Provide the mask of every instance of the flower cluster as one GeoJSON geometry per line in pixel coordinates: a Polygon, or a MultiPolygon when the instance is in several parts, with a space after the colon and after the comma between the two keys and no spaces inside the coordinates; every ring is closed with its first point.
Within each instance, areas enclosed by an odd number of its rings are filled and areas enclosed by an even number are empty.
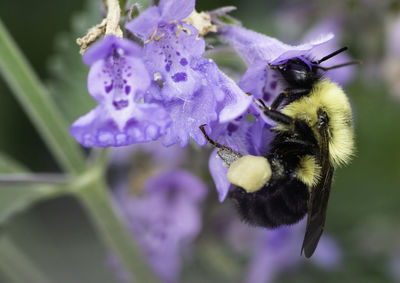
{"type": "MultiPolygon", "coordinates": [[[[91,66],[88,79],[88,91],[99,104],[96,108],[76,121],[71,128],[72,135],[84,146],[122,146],[139,143],[145,143],[161,138],[165,147],[178,143],[182,147],[186,146],[191,138],[199,145],[206,145],[206,139],[199,129],[200,125],[206,124],[209,135],[220,142],[243,154],[265,155],[272,135],[269,130],[275,123],[267,118],[252,101],[260,98],[268,105],[284,88],[280,82],[279,76],[267,66],[279,64],[295,57],[306,61],[310,58],[319,58],[335,50],[337,45],[333,34],[326,31],[338,29],[331,21],[322,23],[305,37],[306,43],[294,46],[283,43],[278,40],[238,26],[220,24],[218,36],[224,41],[233,47],[246,63],[248,68],[237,84],[220,70],[214,61],[204,57],[206,43],[191,19],[195,11],[195,0],[161,0],[158,6],[151,6],[137,17],[125,25],[126,29],[144,43],[142,47],[128,39],[108,36],[87,51],[83,58],[85,63],[91,66]],[[254,118],[250,123],[246,117],[249,112],[254,118]]],[[[215,149],[209,160],[210,171],[216,185],[220,201],[224,200],[229,190],[230,184],[226,177],[227,169],[218,158],[215,149]]],[[[352,74],[347,70],[338,72],[334,70],[330,73],[331,79],[344,83],[348,81],[352,74]]],[[[330,63],[348,61],[342,54],[329,61],[330,63]]]]}
{"type": "Polygon", "coordinates": [[[168,146],[177,143],[184,147],[192,137],[201,146],[207,142],[198,127],[203,124],[225,123],[241,115],[250,105],[251,99],[228,77],[223,73],[211,59],[204,58],[205,44],[204,39],[198,36],[198,30],[184,20],[194,11],[195,0],[161,0],[158,6],[152,6],[126,25],[126,29],[143,40],[145,46],[141,47],[128,39],[107,36],[86,52],[84,62],[91,66],[88,79],[88,91],[99,104],[96,108],[76,121],[71,128],[71,134],[82,144],[87,147],[94,146],[102,147],[113,146],[121,146],[152,141],[162,137],[163,144],[168,146]]]}

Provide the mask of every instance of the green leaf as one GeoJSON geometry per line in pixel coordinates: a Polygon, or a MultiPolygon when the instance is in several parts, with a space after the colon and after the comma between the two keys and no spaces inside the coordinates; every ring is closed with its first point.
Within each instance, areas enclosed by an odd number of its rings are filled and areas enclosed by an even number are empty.
{"type": "Polygon", "coordinates": [[[124,15],[125,15],[127,0],[119,0],[120,10],[121,8],[121,14],[124,15]]]}
{"type": "Polygon", "coordinates": [[[51,281],[45,277],[45,275],[40,272],[35,265],[35,263],[31,260],[15,245],[11,239],[4,235],[0,235],[0,271],[9,281],[6,282],[13,282],[18,283],[22,282],[39,283],[50,283],[51,281]]]}
{"type": "Polygon", "coordinates": [[[9,220],[16,215],[24,211],[32,206],[38,202],[61,195],[66,193],[66,191],[60,187],[55,186],[43,185],[40,186],[36,185],[28,185],[24,186],[4,186],[0,187],[0,226],[5,224],[9,220]]]}
{"type": "Polygon", "coordinates": [[[51,99],[48,93],[7,31],[0,20],[0,71],[21,105],[24,109],[58,162],[64,169],[73,174],[78,174],[86,168],[85,160],[82,152],[79,146],[70,135],[68,129],[68,125],[51,99]]]}
{"type": "Polygon", "coordinates": [[[5,224],[14,217],[28,209],[40,201],[44,201],[44,200],[59,196],[67,192],[55,186],[8,186],[0,188],[0,227],[5,224]]]}
{"type": "MultiPolygon", "coordinates": [[[[0,226],[17,214],[22,212],[30,207],[39,201],[40,201],[66,193],[66,191],[62,186],[38,185],[32,185],[18,186],[8,185],[0,187],[0,226]]],[[[0,153],[0,173],[28,173],[27,169],[25,168],[16,161],[4,154],[0,153]]]]}
{"type": "Polygon", "coordinates": [[[136,2],[134,5],[133,4],[129,11],[129,15],[128,15],[130,20],[132,20],[136,18],[138,15],[139,17],[140,11],[139,6],[136,2]]]}

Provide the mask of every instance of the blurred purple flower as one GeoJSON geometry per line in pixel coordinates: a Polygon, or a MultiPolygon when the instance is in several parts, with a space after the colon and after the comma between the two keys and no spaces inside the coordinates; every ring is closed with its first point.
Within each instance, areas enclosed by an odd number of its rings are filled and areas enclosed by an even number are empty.
{"type": "Polygon", "coordinates": [[[400,254],[399,252],[396,256],[391,259],[389,266],[389,271],[395,283],[396,282],[400,282],[400,254]]]}
{"type": "MultiPolygon", "coordinates": [[[[277,229],[271,230],[258,227],[252,227],[242,222],[233,220],[227,228],[227,239],[234,251],[250,258],[249,263],[244,281],[248,283],[265,283],[274,282],[281,272],[291,271],[300,264],[309,262],[310,261],[300,256],[301,243],[304,236],[304,221],[292,226],[283,226],[277,229]]],[[[311,261],[321,268],[329,270],[337,268],[340,264],[342,260],[341,255],[341,250],[332,237],[324,235],[321,239],[320,243],[311,261]]]]}
{"type": "Polygon", "coordinates": [[[382,66],[382,72],[387,83],[390,91],[393,96],[400,99],[400,79],[399,81],[400,73],[400,17],[400,13],[395,16],[391,17],[387,17],[386,22],[386,50],[385,55],[382,66]]]}
{"type": "Polygon", "coordinates": [[[203,145],[207,142],[199,129],[200,125],[217,121],[221,123],[231,120],[242,114],[250,106],[251,99],[229,78],[219,70],[217,66],[212,60],[202,58],[205,50],[204,38],[198,37],[198,31],[192,26],[183,21],[194,9],[194,0],[187,1],[173,0],[162,0],[157,8],[152,6],[131,22],[125,27],[145,41],[143,58],[153,80],[148,93],[145,98],[145,102],[156,102],[163,105],[173,121],[163,139],[165,146],[179,143],[182,147],[187,145],[191,136],[199,145],[203,145]]]}
{"type": "Polygon", "coordinates": [[[111,158],[111,163],[120,165],[129,166],[132,162],[135,157],[141,154],[145,154],[146,161],[153,165],[159,170],[167,169],[176,168],[183,162],[186,156],[187,152],[186,150],[181,148],[177,145],[169,147],[165,147],[160,141],[154,141],[148,143],[142,144],[138,144],[133,146],[127,147],[121,147],[113,148],[111,158]]]}
{"type": "Polygon", "coordinates": [[[341,267],[342,260],[342,256],[343,258],[342,252],[334,238],[328,235],[323,235],[321,238],[317,248],[312,258],[311,259],[315,265],[326,270],[336,270],[341,267]]]}
{"type": "Polygon", "coordinates": [[[274,38],[237,26],[226,26],[222,32],[222,36],[229,44],[233,46],[249,67],[254,63],[258,61],[262,61],[265,63],[269,63],[273,65],[285,60],[290,59],[295,57],[306,56],[310,54],[314,48],[326,43],[334,37],[333,33],[324,34],[320,34],[312,40],[301,45],[293,46],[285,44],[274,38]]]}
{"type": "Polygon", "coordinates": [[[81,144],[88,147],[93,146],[105,147],[110,146],[120,146],[150,141],[156,139],[166,131],[166,127],[171,123],[167,112],[157,104],[151,103],[139,103],[138,101],[150,85],[150,78],[142,60],[140,47],[128,40],[111,36],[107,36],[88,50],[83,58],[84,62],[91,66],[88,78],[88,89],[93,98],[97,100],[99,104],[96,108],[76,121],[71,127],[70,132],[81,144]]]}
{"type": "Polygon", "coordinates": [[[207,191],[205,185],[197,178],[188,172],[181,170],[172,170],[159,173],[148,179],[144,185],[143,194],[139,196],[135,196],[127,189],[120,190],[117,195],[117,200],[123,212],[132,233],[135,237],[141,247],[149,262],[163,282],[177,282],[180,272],[182,251],[188,248],[200,231],[201,227],[201,213],[200,206],[205,197],[207,191]]]}
{"type": "Polygon", "coordinates": [[[250,283],[259,283],[274,282],[276,277],[280,272],[294,267],[299,262],[301,258],[299,255],[299,243],[301,243],[298,231],[298,225],[294,226],[284,226],[274,230],[259,229],[256,241],[254,243],[253,250],[253,254],[249,264],[246,277],[245,282],[250,283]]]}
{"type": "MultiPolygon", "coordinates": [[[[343,27],[342,27],[340,22],[337,18],[333,19],[327,19],[319,23],[306,34],[303,38],[304,41],[309,41],[321,34],[325,34],[329,32],[336,34],[334,38],[325,44],[318,46],[312,50],[310,54],[312,58],[317,60],[322,58],[327,55],[343,47],[339,45],[340,41],[340,35],[342,32],[343,27]]],[[[355,72],[355,66],[346,66],[346,67],[335,69],[330,70],[326,72],[324,76],[342,85],[349,83],[353,79],[355,72]]],[[[352,58],[345,52],[343,52],[322,63],[321,62],[321,66],[327,67],[335,65],[352,61],[352,58]]]]}

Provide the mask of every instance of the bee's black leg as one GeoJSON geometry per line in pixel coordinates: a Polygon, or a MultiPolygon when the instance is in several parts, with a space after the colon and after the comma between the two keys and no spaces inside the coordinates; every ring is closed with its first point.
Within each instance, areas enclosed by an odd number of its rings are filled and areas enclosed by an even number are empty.
{"type": "Polygon", "coordinates": [[[287,125],[292,125],[295,123],[295,119],[280,112],[276,110],[272,110],[267,108],[268,109],[264,109],[264,114],[272,120],[278,123],[284,124],[287,125]]]}
{"type": "Polygon", "coordinates": [[[270,109],[273,110],[277,109],[279,106],[287,96],[286,90],[284,91],[278,95],[272,103],[270,109]]]}
{"type": "Polygon", "coordinates": [[[274,121],[278,123],[283,123],[281,124],[289,125],[294,124],[295,120],[289,116],[286,115],[276,110],[273,110],[267,107],[264,102],[260,99],[258,101],[261,105],[262,106],[259,105],[265,115],[274,121]]]}
{"type": "Polygon", "coordinates": [[[232,152],[236,152],[233,150],[229,147],[225,145],[223,145],[211,139],[206,132],[204,126],[205,128],[206,124],[204,124],[200,126],[199,127],[207,141],[211,144],[217,148],[222,149],[228,150],[232,152]]]}
{"type": "Polygon", "coordinates": [[[285,98],[290,97],[288,96],[295,97],[299,97],[308,94],[310,91],[310,89],[292,88],[288,88],[278,95],[272,103],[270,107],[271,110],[275,110],[278,108],[285,98]]]}
{"type": "Polygon", "coordinates": [[[217,142],[216,142],[210,138],[206,132],[204,126],[205,128],[206,124],[202,124],[204,125],[199,126],[200,129],[207,141],[214,146],[218,148],[224,148],[225,146],[220,144],[217,142]]]}

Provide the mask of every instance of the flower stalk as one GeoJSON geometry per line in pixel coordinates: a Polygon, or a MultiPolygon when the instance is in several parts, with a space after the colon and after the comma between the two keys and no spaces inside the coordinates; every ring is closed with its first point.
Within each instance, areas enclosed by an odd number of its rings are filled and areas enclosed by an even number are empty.
{"type": "Polygon", "coordinates": [[[74,175],[78,175],[85,170],[86,166],[83,154],[76,142],[71,137],[68,131],[68,125],[66,121],[60,114],[59,110],[51,99],[49,94],[43,85],[6,30],[6,29],[0,20],[0,71],[9,86],[39,132],[39,133],[62,168],[66,171],[74,175]]]}
{"type": "Polygon", "coordinates": [[[103,35],[113,35],[117,37],[123,37],[123,33],[119,25],[120,21],[121,13],[120,5],[118,0],[107,0],[107,17],[100,23],[90,29],[86,35],[76,40],[77,44],[81,47],[79,53],[83,55],[90,46],[92,44],[103,35]]]}
{"type": "Polygon", "coordinates": [[[43,283],[50,283],[51,281],[47,278],[45,276],[35,265],[15,244],[10,238],[5,235],[0,235],[0,251],[1,255],[0,260],[0,271],[9,281],[6,282],[13,282],[17,283],[20,282],[43,283]]]}

